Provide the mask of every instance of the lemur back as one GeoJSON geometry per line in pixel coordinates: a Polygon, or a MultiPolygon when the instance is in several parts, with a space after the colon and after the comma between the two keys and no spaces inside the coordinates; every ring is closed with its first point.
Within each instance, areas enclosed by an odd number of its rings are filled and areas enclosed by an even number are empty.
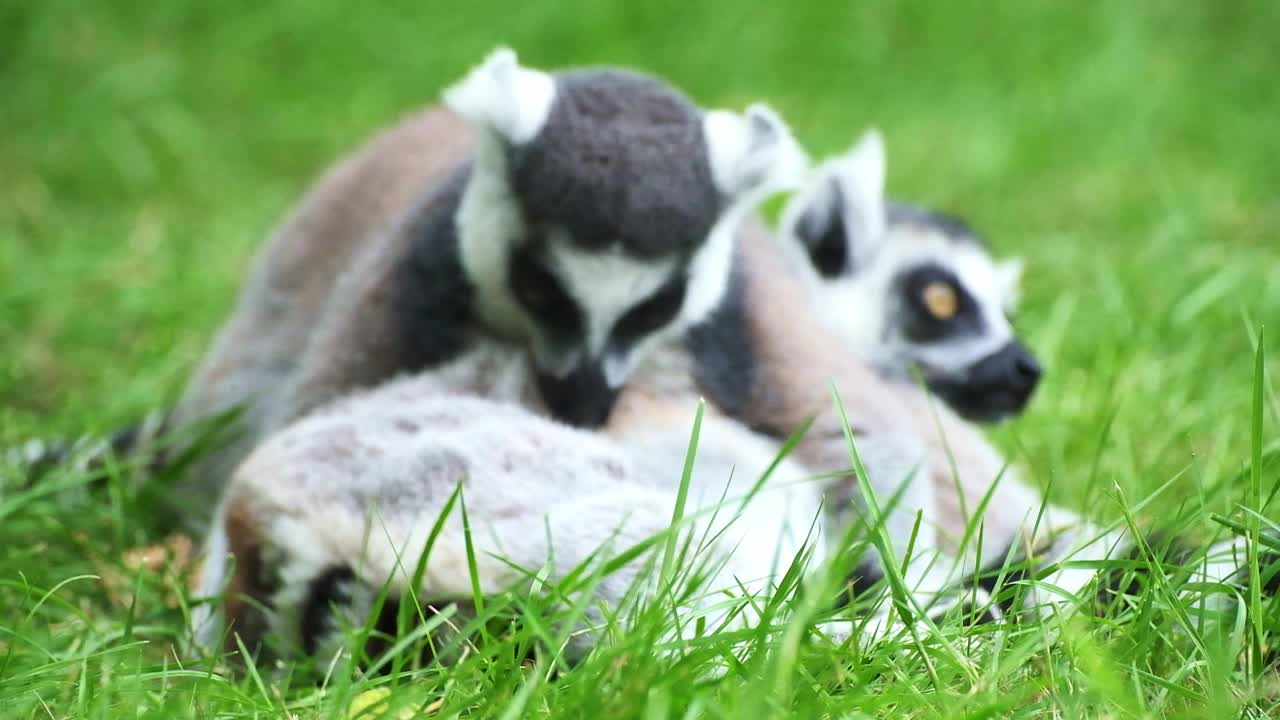
{"type": "Polygon", "coordinates": [[[244,406],[237,433],[195,469],[194,489],[201,497],[218,489],[210,477],[227,477],[265,431],[299,367],[308,344],[342,278],[365,245],[383,233],[434,185],[465,161],[469,153],[468,144],[448,142],[448,138],[469,131],[463,118],[445,109],[432,108],[413,113],[343,159],[323,175],[275,231],[254,262],[238,304],[218,334],[166,424],[175,428],[233,407],[244,406]]]}

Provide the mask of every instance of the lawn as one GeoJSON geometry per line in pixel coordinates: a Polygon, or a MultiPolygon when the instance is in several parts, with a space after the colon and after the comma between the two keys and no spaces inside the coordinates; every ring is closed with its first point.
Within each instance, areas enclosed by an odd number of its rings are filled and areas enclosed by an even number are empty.
{"type": "MultiPolygon", "coordinates": [[[[1280,455],[1280,394],[1254,371],[1260,335],[1271,378],[1280,368],[1280,90],[1280,5],[1271,0],[1210,2],[774,3],[473,3],[443,7],[397,0],[361,6],[313,0],[95,3],[46,0],[0,3],[0,447],[36,435],[102,432],[171,401],[230,305],[252,252],[298,193],[335,156],[408,109],[428,101],[497,43],[511,44],[531,65],[626,64],[660,73],[707,105],[774,104],[816,155],[843,149],[871,122],[887,133],[892,194],[966,215],[1000,253],[1025,255],[1029,263],[1018,326],[1049,371],[1028,414],[992,434],[1054,499],[1109,520],[1161,488],[1139,516],[1170,521],[1192,533],[1214,532],[1210,514],[1236,515],[1248,495],[1252,455],[1280,455]]],[[[1153,589],[1147,609],[1116,620],[1032,623],[1000,637],[958,626],[945,628],[953,646],[894,644],[861,656],[813,640],[781,654],[759,653],[719,683],[693,682],[696,666],[653,655],[642,629],[577,668],[547,675],[546,653],[528,670],[512,658],[536,637],[526,628],[508,631],[453,669],[434,668],[353,683],[341,667],[323,688],[288,674],[241,677],[186,664],[169,647],[183,627],[173,572],[130,569],[128,551],[157,539],[153,499],[119,479],[103,492],[65,475],[30,492],[9,472],[0,481],[0,717],[331,717],[356,693],[385,685],[394,703],[442,716],[529,717],[1264,717],[1280,711],[1280,681],[1246,664],[1242,630],[1196,644],[1172,631],[1167,602],[1153,589]]],[[[1280,483],[1280,462],[1258,468],[1264,494],[1280,483]]]]}

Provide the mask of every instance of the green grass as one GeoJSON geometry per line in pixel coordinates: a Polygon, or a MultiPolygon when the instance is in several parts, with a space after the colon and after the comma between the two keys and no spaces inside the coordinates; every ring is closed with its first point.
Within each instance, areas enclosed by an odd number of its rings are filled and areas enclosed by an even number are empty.
{"type": "MultiPolygon", "coordinates": [[[[0,446],[37,434],[101,431],[171,401],[229,306],[252,251],[309,180],[339,153],[409,108],[427,101],[496,43],[510,43],[533,65],[550,66],[603,62],[638,65],[666,76],[707,105],[739,106],[761,97],[779,108],[815,154],[843,149],[868,122],[887,131],[893,193],[965,214],[1001,252],[1025,254],[1030,262],[1020,328],[1048,365],[1046,380],[1028,416],[994,434],[1055,499],[1111,519],[1158,488],[1166,489],[1138,516],[1211,531],[1211,512],[1235,517],[1276,488],[1280,396],[1255,368],[1257,331],[1280,318],[1280,4],[1271,1],[1110,3],[708,3],[440,4],[395,1],[361,6],[299,0],[272,3],[46,2],[0,6],[0,446]]],[[[1252,671],[1244,648],[1266,644],[1265,599],[1251,599],[1238,633],[1199,648],[1171,637],[1168,604],[1150,590],[1148,611],[1121,618],[1028,625],[1000,639],[950,623],[942,629],[969,665],[958,665],[936,643],[889,645],[863,658],[816,641],[749,663],[717,684],[693,683],[699,659],[673,663],[651,652],[660,614],[581,667],[549,678],[505,658],[537,638],[531,629],[503,633],[456,668],[393,678],[395,703],[444,701],[439,716],[726,717],[777,715],[848,717],[1224,717],[1276,713],[1277,678],[1252,671]]],[[[244,679],[183,666],[169,647],[182,628],[169,574],[123,571],[121,557],[160,524],[150,500],[117,481],[110,492],[17,493],[6,477],[0,509],[0,716],[11,717],[329,716],[373,681],[336,679],[324,691],[268,676],[244,679]]],[[[543,612],[534,600],[496,599],[485,612],[543,612]]],[[[1269,339],[1268,378],[1280,367],[1269,339]]]]}

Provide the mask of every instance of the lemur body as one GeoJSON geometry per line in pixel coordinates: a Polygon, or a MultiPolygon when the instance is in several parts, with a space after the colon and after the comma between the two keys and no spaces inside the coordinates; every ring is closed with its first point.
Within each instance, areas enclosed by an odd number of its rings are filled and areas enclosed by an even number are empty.
{"type": "MultiPolygon", "coordinates": [[[[671,526],[693,417],[684,403],[631,393],[604,433],[571,428],[503,399],[458,390],[531,383],[525,368],[505,353],[490,364],[463,362],[442,373],[405,377],[330,404],[266,440],[233,475],[202,579],[202,593],[211,596],[229,585],[218,617],[197,616],[200,641],[213,646],[228,621],[248,647],[257,647],[268,630],[290,651],[323,652],[336,636],[328,604],[337,600],[350,620],[361,622],[379,589],[388,583],[393,604],[406,593],[429,532],[459,486],[471,528],[481,592],[497,593],[547,568],[546,581],[554,583],[598,552],[610,557],[656,535],[671,526]],[[343,588],[333,588],[334,576],[343,578],[343,588]]],[[[708,626],[717,627],[725,617],[710,600],[711,592],[741,586],[758,593],[811,542],[812,561],[820,564],[826,552],[820,520],[821,492],[802,467],[790,460],[780,461],[757,496],[750,497],[753,486],[775,459],[775,444],[725,417],[708,416],[702,426],[685,514],[695,520],[695,538],[716,538],[710,553],[715,569],[695,610],[712,615],[708,626]]],[[[468,599],[472,591],[460,511],[449,518],[425,565],[419,596],[435,604],[468,599]]],[[[645,558],[638,558],[594,588],[602,601],[615,607],[633,586],[645,558]]],[[[578,650],[590,646],[590,634],[577,636],[578,650]]],[[[593,604],[592,621],[602,620],[593,604]]]]}
{"type": "Polygon", "coordinates": [[[242,406],[233,441],[200,457],[178,495],[196,507],[207,507],[231,472],[265,434],[348,392],[499,347],[527,359],[537,380],[518,400],[572,424],[592,426],[603,422],[627,376],[655,343],[705,319],[725,293],[736,221],[758,198],[797,179],[806,161],[781,120],[761,105],[742,114],[699,110],[678,92],[652,78],[621,70],[580,70],[551,74],[520,67],[511,51],[497,51],[444,95],[448,108],[417,112],[340,162],[311,190],[263,249],[233,313],[171,416],[174,428],[242,406]]]}

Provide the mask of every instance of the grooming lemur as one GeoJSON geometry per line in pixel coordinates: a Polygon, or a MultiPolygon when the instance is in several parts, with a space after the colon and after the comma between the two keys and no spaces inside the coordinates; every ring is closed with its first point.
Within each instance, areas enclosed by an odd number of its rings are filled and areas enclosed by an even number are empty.
{"type": "MultiPolygon", "coordinates": [[[[708,319],[691,330],[683,347],[674,342],[654,351],[626,391],[618,408],[621,417],[637,416],[634,406],[637,401],[650,408],[656,402],[689,409],[700,390],[710,396],[715,410],[778,434],[792,432],[808,414],[824,411],[829,406],[821,375],[807,376],[804,371],[825,359],[831,371],[857,383],[857,399],[849,411],[857,433],[862,436],[871,474],[886,481],[906,471],[916,459],[901,450],[927,446],[928,441],[917,438],[919,421],[927,417],[928,405],[919,402],[919,391],[907,385],[887,385],[835,345],[824,345],[820,327],[809,322],[812,311],[801,285],[791,282],[773,241],[748,233],[730,289],[708,319]],[[810,341],[803,363],[792,352],[799,337],[810,341]],[[781,319],[785,326],[768,324],[781,319]],[[753,284],[761,287],[749,293],[753,284]]],[[[819,417],[819,432],[809,434],[801,445],[801,454],[829,460],[813,466],[836,470],[850,465],[839,418],[827,411],[819,417]]],[[[454,392],[476,393],[477,388],[490,397],[520,398],[523,392],[517,380],[499,394],[492,379],[475,380],[496,367],[468,360],[452,366],[457,374],[440,373],[436,379],[454,392]]],[[[273,511],[253,509],[254,502],[242,499],[227,506],[228,537],[234,547],[237,531],[253,525],[243,519],[260,515],[268,523],[273,511]]],[[[681,448],[685,440],[680,432],[658,425],[657,434],[668,447],[681,448]]],[[[745,428],[718,417],[709,422],[735,428],[728,432],[750,437],[745,428]]],[[[301,602],[295,581],[283,600],[301,602]]],[[[642,457],[680,458],[682,454],[640,453],[642,457]]],[[[943,466],[944,452],[938,451],[932,460],[935,470],[943,466]]],[[[761,448],[771,447],[761,437],[754,438],[761,448]]],[[[635,436],[627,435],[623,439],[629,450],[635,436]]],[[[605,479],[601,492],[607,494],[612,483],[605,479]]],[[[772,534],[763,530],[752,537],[769,538],[772,534]]],[[[924,581],[914,568],[907,576],[924,581]]],[[[1000,466],[988,463],[993,478],[1000,466]]],[[[529,512],[538,513],[541,507],[534,503],[529,512]]],[[[519,377],[518,369],[502,376],[519,377]]],[[[648,474],[646,482],[653,485],[656,477],[648,474]]],[[[215,541],[213,556],[222,550],[215,541]]],[[[365,489],[351,489],[364,497],[365,489]]],[[[424,379],[426,387],[439,387],[424,379]]],[[[220,578],[216,571],[206,578],[220,578]]]]}
{"type": "Polygon", "coordinates": [[[444,93],[445,109],[424,109],[380,134],[323,175],[264,247],[232,313],[167,423],[174,428],[241,407],[232,441],[200,456],[177,495],[193,508],[206,509],[234,468],[267,433],[352,390],[377,385],[402,373],[440,371],[514,354],[529,360],[536,381],[514,396],[500,387],[470,388],[475,393],[509,397],[573,425],[591,427],[603,422],[636,364],[659,342],[707,319],[724,294],[729,278],[735,225],[755,201],[798,182],[808,162],[780,118],[760,104],[742,114],[701,110],[664,81],[622,69],[591,69],[546,73],[520,66],[513,52],[502,48],[444,93]]]}

